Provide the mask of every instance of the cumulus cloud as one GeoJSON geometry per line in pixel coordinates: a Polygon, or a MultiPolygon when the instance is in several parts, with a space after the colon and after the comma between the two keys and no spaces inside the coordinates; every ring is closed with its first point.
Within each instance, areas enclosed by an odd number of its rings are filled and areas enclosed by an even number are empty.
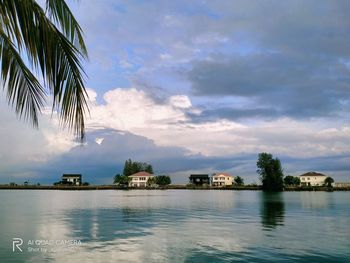
{"type": "MultiPolygon", "coordinates": [[[[178,146],[189,150],[192,155],[198,153],[208,156],[222,156],[243,153],[256,153],[262,151],[267,151],[294,156],[324,156],[330,154],[344,154],[347,150],[347,126],[340,122],[332,122],[322,119],[310,121],[306,120],[293,120],[289,118],[282,118],[272,121],[265,121],[257,120],[252,123],[239,123],[227,117],[223,116],[226,111],[221,111],[217,118],[197,122],[192,120],[194,115],[200,117],[207,112],[193,106],[189,97],[182,95],[172,96],[161,102],[157,101],[143,91],[132,88],[132,89],[114,89],[104,95],[105,103],[101,105],[96,105],[91,108],[91,118],[87,127],[96,128],[106,127],[119,130],[123,130],[152,139],[159,146],[178,146]]],[[[245,114],[252,114],[248,110],[245,114]]],[[[258,110],[255,114],[259,116],[258,110]]]]}

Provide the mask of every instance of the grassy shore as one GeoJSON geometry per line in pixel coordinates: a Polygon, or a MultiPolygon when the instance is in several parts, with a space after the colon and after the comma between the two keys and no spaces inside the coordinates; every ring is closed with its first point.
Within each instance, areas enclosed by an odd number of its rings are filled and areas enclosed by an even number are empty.
{"type": "MultiPolygon", "coordinates": [[[[262,190],[260,186],[249,186],[251,185],[243,186],[221,187],[214,187],[208,186],[200,187],[185,185],[170,185],[162,187],[152,188],[154,187],[138,188],[130,188],[122,187],[114,185],[100,185],[78,186],[73,186],[57,185],[53,186],[49,185],[13,185],[0,185],[0,190],[75,190],[79,191],[84,190],[131,190],[135,189],[156,190],[178,189],[191,190],[249,190],[253,191],[262,190]]],[[[286,187],[283,191],[350,191],[350,187],[338,187],[334,188],[322,187],[286,187]]]]}

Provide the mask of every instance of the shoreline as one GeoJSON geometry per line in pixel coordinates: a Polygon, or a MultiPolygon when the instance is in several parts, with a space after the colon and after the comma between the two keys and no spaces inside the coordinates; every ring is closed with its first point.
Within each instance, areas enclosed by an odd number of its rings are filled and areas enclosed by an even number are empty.
{"type": "MultiPolygon", "coordinates": [[[[183,185],[170,185],[163,187],[146,187],[142,188],[136,187],[122,187],[114,185],[101,185],[79,186],[61,186],[39,185],[41,186],[33,185],[27,185],[29,186],[19,185],[15,186],[9,185],[0,185],[0,190],[51,190],[74,191],[78,191],[101,190],[141,190],[221,190],[225,190],[240,191],[244,190],[253,191],[262,191],[262,186],[254,186],[214,187],[198,187],[183,185]]],[[[335,187],[331,188],[323,187],[287,187],[283,190],[287,192],[295,191],[293,192],[308,191],[324,191],[328,192],[337,191],[350,191],[350,187],[335,187]]]]}

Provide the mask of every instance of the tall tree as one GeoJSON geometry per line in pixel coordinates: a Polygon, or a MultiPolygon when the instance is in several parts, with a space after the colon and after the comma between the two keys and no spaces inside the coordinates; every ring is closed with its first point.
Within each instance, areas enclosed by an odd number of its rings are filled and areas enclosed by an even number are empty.
{"type": "Polygon", "coordinates": [[[145,171],[151,174],[153,174],[153,169],[152,165],[148,164],[146,164],[145,171]]]}
{"type": "Polygon", "coordinates": [[[237,175],[234,179],[235,184],[239,186],[240,186],[244,185],[244,181],[242,177],[238,176],[237,175]]]}
{"type": "Polygon", "coordinates": [[[153,168],[151,164],[140,162],[132,161],[131,159],[127,159],[129,160],[126,160],[124,165],[123,174],[127,176],[143,171],[153,174],[153,168]]]}
{"type": "Polygon", "coordinates": [[[266,153],[260,153],[258,157],[257,165],[258,169],[257,171],[259,174],[263,185],[262,187],[264,191],[282,191],[283,189],[283,171],[280,160],[277,158],[273,158],[272,154],[266,153]]]}
{"type": "Polygon", "coordinates": [[[38,126],[38,116],[45,104],[46,94],[53,94],[53,102],[52,109],[57,110],[63,126],[67,126],[83,139],[85,128],[85,114],[88,109],[86,100],[87,96],[84,84],[81,60],[87,58],[87,52],[84,42],[81,28],[64,0],[46,0],[46,6],[45,10],[34,0],[0,0],[0,51],[1,73],[0,79],[7,94],[8,103],[14,107],[17,114],[30,122],[36,127],[38,126]],[[44,81],[41,84],[34,72],[39,72],[44,81]],[[25,60],[29,62],[27,66],[25,60]]]}

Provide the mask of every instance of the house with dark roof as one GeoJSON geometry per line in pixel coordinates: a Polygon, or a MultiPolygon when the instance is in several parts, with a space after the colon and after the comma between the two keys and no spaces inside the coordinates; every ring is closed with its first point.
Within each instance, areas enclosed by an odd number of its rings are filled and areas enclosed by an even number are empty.
{"type": "Polygon", "coordinates": [[[154,178],[154,175],[147,172],[142,171],[137,173],[136,173],[129,176],[131,179],[130,183],[129,181],[129,186],[132,187],[146,187],[147,185],[147,183],[150,178],[154,178]]]}
{"type": "Polygon", "coordinates": [[[213,174],[211,179],[212,185],[213,186],[222,186],[220,187],[231,185],[233,184],[233,178],[234,178],[231,174],[223,172],[221,173],[213,174]]]}
{"type": "Polygon", "coordinates": [[[81,185],[82,183],[82,175],[80,174],[64,174],[62,175],[61,184],[74,185],[81,185]]]}
{"type": "Polygon", "coordinates": [[[301,186],[323,186],[324,184],[324,182],[327,177],[326,175],[316,172],[308,172],[299,176],[301,186]]]}
{"type": "Polygon", "coordinates": [[[190,184],[196,185],[197,186],[201,186],[206,184],[209,185],[210,183],[209,175],[207,174],[191,174],[189,178],[190,184]]]}

